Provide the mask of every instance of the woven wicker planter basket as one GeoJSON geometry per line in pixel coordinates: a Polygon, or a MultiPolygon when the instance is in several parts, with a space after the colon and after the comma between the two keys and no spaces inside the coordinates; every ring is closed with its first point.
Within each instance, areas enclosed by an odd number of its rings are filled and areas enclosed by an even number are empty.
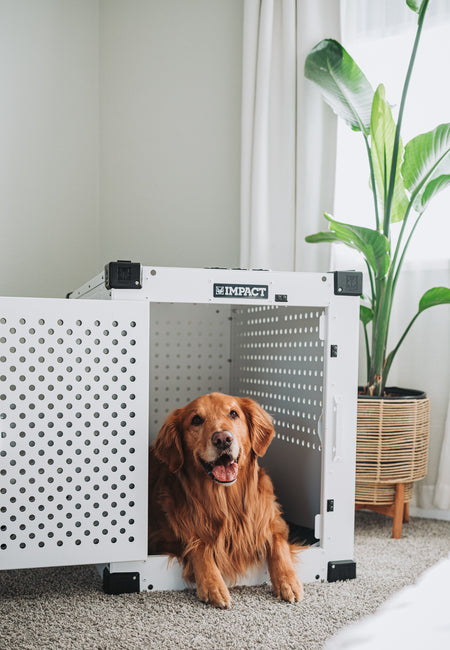
{"type": "MultiPolygon", "coordinates": [[[[356,489],[355,504],[362,504],[390,505],[394,503],[396,491],[396,484],[389,484],[373,482],[356,482],[356,489]]],[[[404,500],[409,503],[412,499],[414,483],[405,483],[405,496],[404,500]]]]}
{"type": "Polygon", "coordinates": [[[369,503],[384,505],[394,503],[396,483],[405,483],[405,503],[412,499],[413,483],[425,477],[427,470],[429,430],[429,399],[425,396],[419,399],[365,398],[358,398],[356,468],[356,504],[369,503]]]}

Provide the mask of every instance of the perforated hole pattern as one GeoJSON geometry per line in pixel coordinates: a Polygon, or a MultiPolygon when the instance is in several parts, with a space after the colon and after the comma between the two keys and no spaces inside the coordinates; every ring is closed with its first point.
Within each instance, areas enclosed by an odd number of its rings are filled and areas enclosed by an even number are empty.
{"type": "Polygon", "coordinates": [[[277,439],[287,444],[299,445],[315,452],[321,452],[321,444],[318,434],[318,424],[323,408],[323,382],[324,352],[323,343],[319,335],[320,327],[319,323],[323,310],[307,308],[289,307],[256,306],[233,309],[232,383],[234,392],[251,396],[256,400],[273,416],[277,439]]]}
{"type": "Polygon", "coordinates": [[[135,542],[136,520],[136,359],[136,322],[129,317],[119,320],[103,314],[100,318],[22,314],[0,313],[0,514],[0,562],[4,552],[28,554],[42,548],[48,555],[63,550],[69,554],[81,545],[106,547],[135,542]]]}
{"type": "Polygon", "coordinates": [[[228,393],[230,389],[230,306],[224,306],[197,304],[170,304],[152,303],[150,309],[150,439],[154,440],[164,420],[170,412],[188,403],[200,395],[216,391],[228,393]]]}

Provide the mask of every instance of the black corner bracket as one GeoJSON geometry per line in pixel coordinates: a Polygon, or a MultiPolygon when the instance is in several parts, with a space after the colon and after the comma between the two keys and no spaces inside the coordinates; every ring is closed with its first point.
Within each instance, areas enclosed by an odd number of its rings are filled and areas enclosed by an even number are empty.
{"type": "Polygon", "coordinates": [[[334,271],[334,295],[353,296],[361,296],[363,289],[363,277],[361,272],[355,271],[334,271]]]}
{"type": "Polygon", "coordinates": [[[123,572],[111,573],[106,566],[103,571],[103,589],[106,594],[115,595],[126,593],[139,593],[140,589],[140,576],[138,572],[123,572]]]}
{"type": "Polygon", "coordinates": [[[106,289],[142,289],[142,277],[141,264],[119,259],[117,262],[111,262],[105,265],[105,283],[106,289]]]}
{"type": "Polygon", "coordinates": [[[328,582],[332,582],[355,579],[356,577],[356,563],[351,560],[340,560],[342,561],[328,562],[328,571],[327,578],[328,582]]]}

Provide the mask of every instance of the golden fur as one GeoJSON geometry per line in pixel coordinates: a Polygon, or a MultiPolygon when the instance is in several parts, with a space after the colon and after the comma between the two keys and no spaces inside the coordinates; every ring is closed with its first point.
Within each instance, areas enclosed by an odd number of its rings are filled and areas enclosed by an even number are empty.
{"type": "Polygon", "coordinates": [[[275,596],[291,602],[302,600],[302,588],[292,563],[294,548],[287,542],[288,528],[281,516],[270,478],[258,464],[257,456],[263,456],[275,433],[270,416],[251,399],[213,393],[201,397],[171,414],[162,427],[150,452],[149,483],[149,554],[168,553],[181,561],[184,567],[183,576],[187,581],[196,583],[199,599],[218,607],[229,608],[231,597],[223,579],[234,582],[252,566],[267,561],[275,596]]]}

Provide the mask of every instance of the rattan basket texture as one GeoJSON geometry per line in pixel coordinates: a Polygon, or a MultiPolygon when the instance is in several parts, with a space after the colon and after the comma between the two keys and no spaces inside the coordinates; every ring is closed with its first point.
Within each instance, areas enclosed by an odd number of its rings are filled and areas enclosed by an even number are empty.
{"type": "Polygon", "coordinates": [[[429,398],[419,399],[386,400],[380,399],[358,399],[356,465],[356,502],[388,504],[394,501],[396,483],[405,483],[405,501],[410,501],[412,497],[413,483],[425,477],[427,472],[429,429],[429,398]]]}
{"type": "MultiPolygon", "coordinates": [[[[359,482],[357,480],[355,487],[355,504],[393,505],[394,504],[396,491],[396,483],[359,482]]],[[[404,502],[408,504],[411,500],[413,495],[414,482],[405,483],[405,491],[404,502]]]]}

